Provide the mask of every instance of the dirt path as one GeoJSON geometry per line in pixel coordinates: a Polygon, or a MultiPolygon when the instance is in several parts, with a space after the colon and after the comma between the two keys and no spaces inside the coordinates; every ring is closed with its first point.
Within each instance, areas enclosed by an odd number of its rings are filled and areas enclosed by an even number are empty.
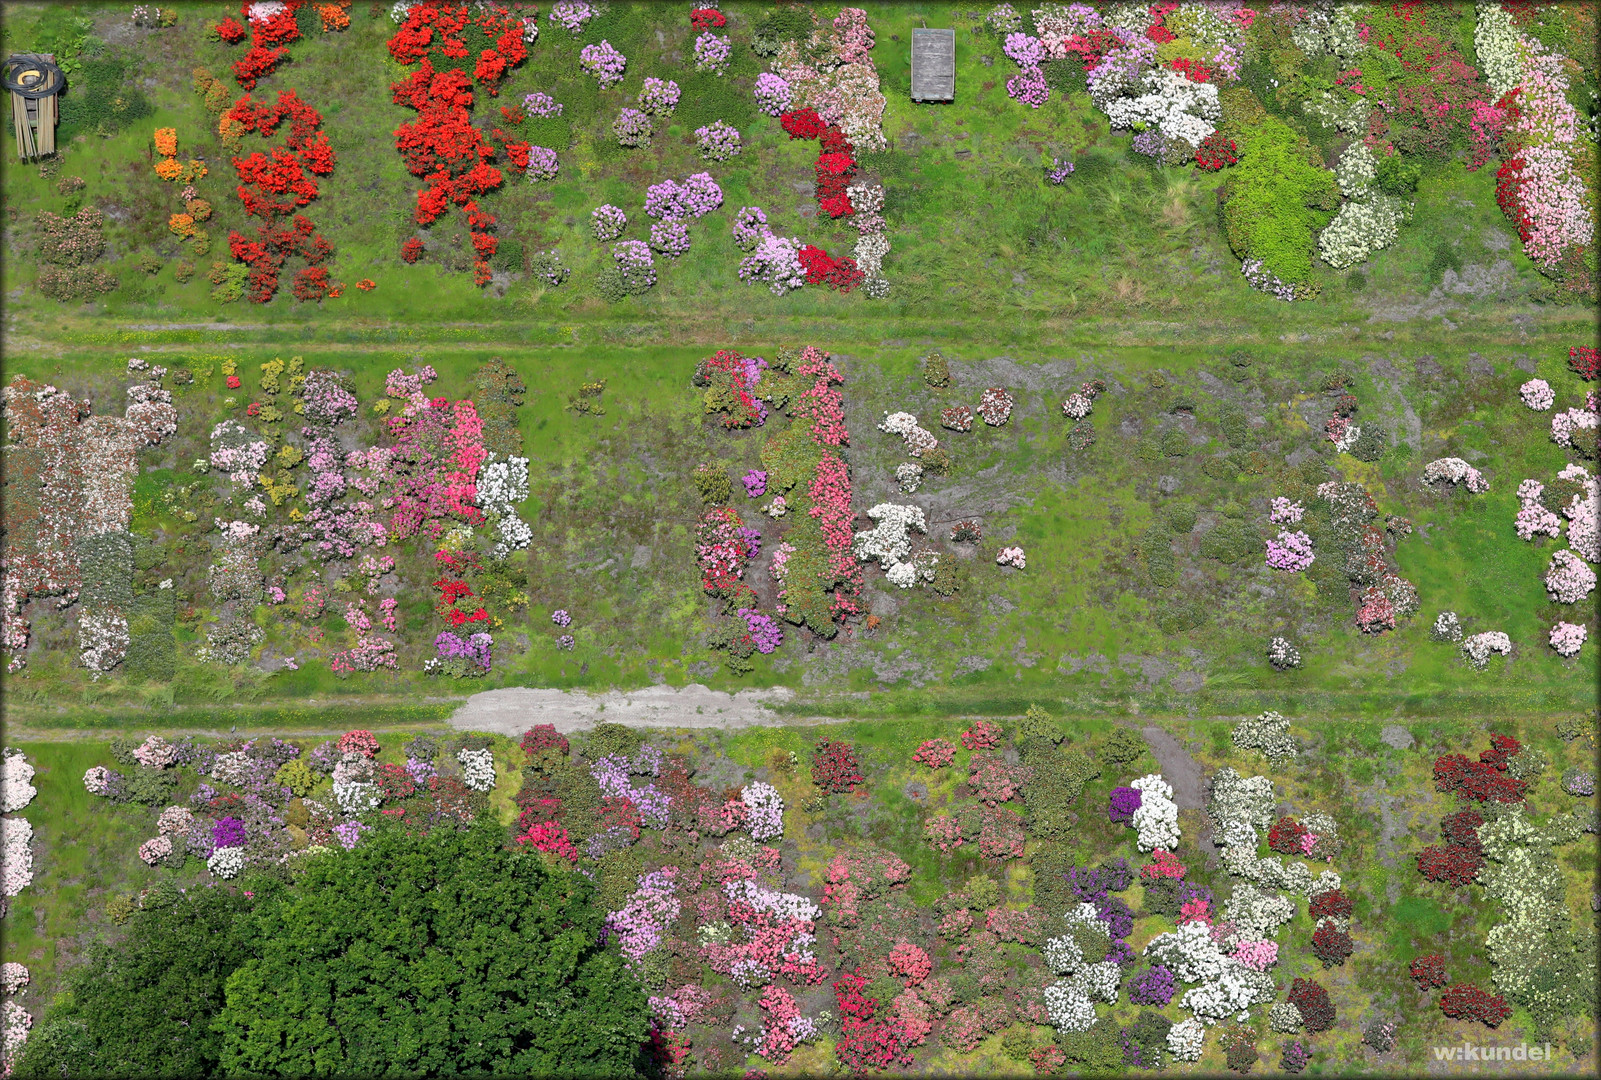
{"type": "Polygon", "coordinates": [[[733,694],[712,690],[699,683],[677,689],[661,685],[628,692],[613,691],[599,694],[538,688],[503,688],[475,694],[450,717],[450,724],[458,729],[519,735],[535,724],[551,723],[564,734],[583,729],[602,721],[657,728],[740,728],[752,726],[800,726],[838,722],[828,717],[798,717],[776,713],[769,705],[791,701],[794,692],[786,688],[739,691],[733,694]]]}
{"type": "Polygon", "coordinates": [[[1142,729],[1142,734],[1157,760],[1163,777],[1172,786],[1174,802],[1181,809],[1203,809],[1205,804],[1201,767],[1171,733],[1159,727],[1149,726],[1142,729]]]}

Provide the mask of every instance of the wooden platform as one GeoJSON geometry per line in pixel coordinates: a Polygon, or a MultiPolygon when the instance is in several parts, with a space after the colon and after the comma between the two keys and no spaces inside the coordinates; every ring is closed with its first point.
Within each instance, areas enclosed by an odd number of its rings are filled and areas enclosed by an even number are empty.
{"type": "Polygon", "coordinates": [[[953,103],[955,84],[955,31],[951,29],[927,29],[917,28],[912,30],[912,62],[911,101],[953,103]]]}

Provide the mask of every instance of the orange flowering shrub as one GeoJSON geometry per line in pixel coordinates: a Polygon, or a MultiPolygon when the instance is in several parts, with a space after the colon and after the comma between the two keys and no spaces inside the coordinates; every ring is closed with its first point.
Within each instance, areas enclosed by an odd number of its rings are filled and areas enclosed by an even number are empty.
{"type": "Polygon", "coordinates": [[[157,153],[168,158],[175,157],[177,152],[177,134],[174,127],[156,129],[153,138],[157,153]]]}
{"type": "Polygon", "coordinates": [[[350,18],[346,10],[349,6],[351,0],[340,0],[340,2],[317,5],[315,9],[321,19],[323,32],[341,31],[348,28],[350,24],[350,18]]]}
{"type": "Polygon", "coordinates": [[[188,200],[185,204],[188,214],[198,223],[209,219],[213,213],[211,204],[205,200],[196,198],[188,200]]]}
{"type": "Polygon", "coordinates": [[[180,237],[187,238],[194,236],[196,232],[195,223],[195,218],[186,213],[174,213],[169,218],[169,230],[180,237]]]}
{"type": "Polygon", "coordinates": [[[365,277],[356,283],[356,287],[363,291],[371,291],[376,288],[376,282],[365,277]]]}
{"type": "Polygon", "coordinates": [[[173,157],[164,157],[155,164],[154,169],[158,177],[166,181],[172,181],[178,179],[184,173],[184,167],[173,157]]]}

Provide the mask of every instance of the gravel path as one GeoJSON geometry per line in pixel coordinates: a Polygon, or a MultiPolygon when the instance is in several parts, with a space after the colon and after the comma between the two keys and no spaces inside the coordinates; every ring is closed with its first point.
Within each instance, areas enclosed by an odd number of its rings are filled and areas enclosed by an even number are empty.
{"type": "Polygon", "coordinates": [[[740,728],[752,726],[798,726],[836,722],[827,717],[799,717],[776,713],[769,705],[790,701],[794,693],[786,688],[739,691],[733,694],[712,690],[698,683],[679,688],[655,686],[634,691],[593,694],[583,691],[517,687],[492,690],[474,695],[450,717],[449,724],[458,729],[519,735],[535,724],[551,723],[563,734],[587,728],[601,721],[660,728],[740,728]]]}
{"type": "Polygon", "coordinates": [[[1200,766],[1171,733],[1159,727],[1149,726],[1142,729],[1142,733],[1160,767],[1163,778],[1173,787],[1175,804],[1181,809],[1203,809],[1205,805],[1200,766]]]}

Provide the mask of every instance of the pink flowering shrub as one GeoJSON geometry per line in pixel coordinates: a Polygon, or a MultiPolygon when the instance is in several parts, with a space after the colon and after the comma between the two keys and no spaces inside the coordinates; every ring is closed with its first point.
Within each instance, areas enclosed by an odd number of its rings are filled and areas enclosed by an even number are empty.
{"type": "Polygon", "coordinates": [[[946,911],[935,931],[943,940],[954,941],[966,935],[972,927],[974,920],[970,911],[965,907],[954,907],[946,911]]]}
{"type": "Polygon", "coordinates": [[[941,1042],[946,1046],[957,1051],[965,1053],[974,1050],[985,1034],[983,1025],[977,1007],[973,1005],[962,1005],[952,1010],[941,1026],[939,1031],[941,1042]]]}
{"type": "Polygon", "coordinates": [[[985,927],[1001,940],[1033,945],[1039,942],[1044,918],[1038,909],[1017,910],[998,907],[989,909],[985,916],[985,927]]]}
{"type": "Polygon", "coordinates": [[[943,738],[936,738],[922,742],[913,756],[913,762],[925,765],[933,770],[950,765],[954,759],[955,745],[943,738]]]}
{"type": "Polygon", "coordinates": [[[910,986],[917,986],[932,973],[932,961],[925,950],[909,942],[901,941],[890,951],[887,961],[891,973],[906,979],[910,986]]]}
{"type": "Polygon", "coordinates": [[[891,1007],[891,1017],[900,1023],[906,1045],[919,1046],[924,1044],[933,1029],[933,1009],[915,990],[907,989],[896,997],[891,1007]]]}
{"type": "Polygon", "coordinates": [[[924,819],[924,838],[942,852],[961,846],[965,841],[961,824],[958,818],[947,815],[931,815],[924,819]]]}
{"type": "Polygon", "coordinates": [[[1278,962],[1278,946],[1276,942],[1265,940],[1239,942],[1235,946],[1231,956],[1253,971],[1264,972],[1278,962]]]}
{"type": "Polygon", "coordinates": [[[357,753],[369,759],[374,758],[380,750],[380,746],[375,736],[371,731],[364,729],[354,729],[344,734],[338,741],[338,748],[341,754],[348,753],[357,753]]]}
{"type": "Polygon", "coordinates": [[[857,925],[862,918],[861,904],[878,898],[894,890],[903,890],[910,877],[910,866],[896,855],[884,851],[866,850],[838,854],[828,864],[825,874],[825,888],[822,903],[830,922],[839,926],[849,927],[857,925]]]}
{"type": "Polygon", "coordinates": [[[995,807],[984,809],[978,844],[980,853],[987,857],[1001,859],[1022,857],[1024,853],[1025,836],[1020,817],[1007,808],[995,807]]]}
{"type": "Polygon", "coordinates": [[[998,747],[1002,729],[999,725],[987,720],[980,720],[969,729],[963,731],[959,736],[963,745],[970,750],[988,750],[998,747]]]}
{"type": "Polygon", "coordinates": [[[1032,770],[1024,766],[1009,765],[1000,757],[985,753],[975,753],[970,762],[969,784],[976,799],[992,807],[1002,802],[1007,802],[1020,795],[1022,786],[1030,777],[1032,770]]]}
{"type": "Polygon", "coordinates": [[[1153,853],[1153,862],[1141,868],[1140,875],[1142,879],[1153,880],[1161,878],[1182,879],[1186,873],[1186,869],[1171,852],[1158,848],[1153,853]]]}

